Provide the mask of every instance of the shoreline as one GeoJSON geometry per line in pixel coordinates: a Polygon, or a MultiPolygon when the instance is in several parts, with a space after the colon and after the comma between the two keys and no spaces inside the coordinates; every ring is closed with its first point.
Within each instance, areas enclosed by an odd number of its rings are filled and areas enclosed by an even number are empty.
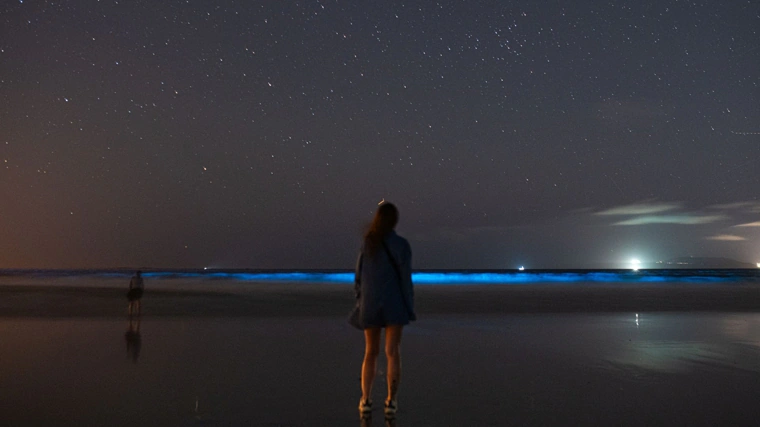
{"type": "MultiPolygon", "coordinates": [[[[695,312],[760,312],[760,286],[753,284],[657,284],[649,285],[593,284],[471,285],[416,285],[415,290],[415,303],[418,316],[444,315],[536,313],[695,312]]],[[[143,300],[143,316],[156,317],[190,316],[195,317],[346,317],[353,305],[353,288],[346,284],[282,283],[264,283],[216,286],[176,283],[169,285],[153,282],[147,284],[143,300]]],[[[119,286],[88,284],[52,284],[0,285],[0,317],[40,317],[44,318],[93,317],[120,317],[126,314],[126,289],[119,280],[119,286]]]]}

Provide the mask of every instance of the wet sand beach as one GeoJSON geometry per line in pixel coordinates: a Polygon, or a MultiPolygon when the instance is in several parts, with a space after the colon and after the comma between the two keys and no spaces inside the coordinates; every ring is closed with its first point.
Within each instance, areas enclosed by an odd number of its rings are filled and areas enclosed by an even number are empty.
{"type": "MultiPolygon", "coordinates": [[[[363,339],[344,321],[353,301],[349,284],[270,284],[231,286],[149,281],[139,322],[127,320],[124,281],[61,283],[43,280],[36,283],[7,282],[0,286],[0,425],[113,426],[360,426],[357,408],[363,339]]],[[[650,425],[756,425],[760,411],[755,402],[760,393],[760,290],[751,285],[573,285],[479,286],[417,286],[418,321],[406,329],[403,344],[404,368],[396,426],[650,425]]],[[[385,426],[379,407],[368,425],[385,426]]],[[[375,401],[383,400],[383,376],[376,385],[375,401]]]]}
{"type": "MultiPolygon", "coordinates": [[[[422,316],[437,314],[555,313],[628,312],[645,311],[656,312],[706,312],[760,311],[760,285],[734,283],[726,284],[692,283],[621,284],[575,283],[570,284],[450,285],[416,285],[416,309],[422,316]]],[[[349,311],[353,304],[353,285],[322,283],[281,282],[242,283],[206,280],[157,280],[150,283],[146,292],[145,316],[279,317],[337,316],[349,311]]],[[[65,278],[56,280],[44,279],[8,279],[0,283],[0,317],[111,317],[124,315],[126,289],[123,280],[107,279],[88,280],[65,278]]]]}

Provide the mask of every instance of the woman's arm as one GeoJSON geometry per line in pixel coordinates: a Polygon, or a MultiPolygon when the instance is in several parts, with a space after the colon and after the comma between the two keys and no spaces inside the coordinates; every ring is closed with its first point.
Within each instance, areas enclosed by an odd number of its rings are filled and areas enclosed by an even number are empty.
{"type": "Polygon", "coordinates": [[[408,303],[409,303],[408,309],[410,310],[409,317],[410,315],[410,320],[416,320],[417,319],[415,311],[414,288],[412,278],[412,254],[411,247],[407,242],[406,246],[405,255],[405,260],[403,268],[404,270],[402,274],[404,275],[403,279],[408,293],[409,299],[408,303]]]}
{"type": "Polygon", "coordinates": [[[407,244],[405,268],[404,272],[406,281],[409,285],[410,293],[413,302],[414,292],[412,278],[412,253],[410,245],[407,244]]]}
{"type": "Polygon", "coordinates": [[[363,254],[364,253],[360,252],[356,263],[355,272],[355,284],[354,282],[355,297],[358,299],[360,296],[360,289],[361,285],[360,284],[362,265],[363,258],[363,254]]]}

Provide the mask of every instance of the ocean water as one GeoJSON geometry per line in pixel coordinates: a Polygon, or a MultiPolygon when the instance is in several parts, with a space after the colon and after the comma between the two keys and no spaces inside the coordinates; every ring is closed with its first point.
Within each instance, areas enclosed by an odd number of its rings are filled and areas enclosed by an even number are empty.
{"type": "MultiPolygon", "coordinates": [[[[437,285],[455,284],[459,285],[576,283],[625,283],[629,284],[676,283],[760,283],[760,268],[756,269],[652,269],[632,270],[628,269],[612,270],[477,270],[417,271],[413,273],[414,284],[437,285]]],[[[171,270],[144,270],[143,277],[155,280],[189,279],[206,281],[261,282],[345,283],[354,283],[354,271],[340,270],[224,270],[219,269],[187,270],[173,269],[171,270]]],[[[0,271],[0,284],[14,278],[59,279],[127,279],[133,274],[133,270],[34,270],[6,269],[0,271]]]]}

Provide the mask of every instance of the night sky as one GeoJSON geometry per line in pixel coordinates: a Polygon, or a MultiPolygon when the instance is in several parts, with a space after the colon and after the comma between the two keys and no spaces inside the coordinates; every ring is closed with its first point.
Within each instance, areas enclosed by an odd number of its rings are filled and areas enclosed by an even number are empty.
{"type": "Polygon", "coordinates": [[[418,1],[260,1],[14,0],[0,5],[0,268],[170,267],[263,268],[352,268],[363,228],[382,199],[394,202],[402,214],[397,230],[412,243],[415,268],[623,268],[633,256],[645,262],[681,256],[722,256],[760,262],[760,4],[756,1],[418,1]]]}

